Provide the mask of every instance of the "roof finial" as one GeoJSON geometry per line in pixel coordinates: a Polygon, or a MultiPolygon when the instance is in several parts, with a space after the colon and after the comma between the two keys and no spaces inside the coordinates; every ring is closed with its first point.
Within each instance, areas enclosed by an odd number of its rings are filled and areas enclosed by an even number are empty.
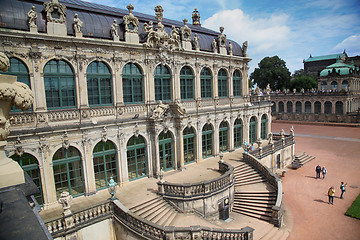
{"type": "Polygon", "coordinates": [[[312,58],[311,52],[309,58],[312,58]]]}
{"type": "Polygon", "coordinates": [[[346,49],[344,49],[343,54],[346,54],[346,49]]]}
{"type": "Polygon", "coordinates": [[[201,26],[200,21],[200,14],[197,10],[196,7],[192,14],[193,25],[201,26]]]}

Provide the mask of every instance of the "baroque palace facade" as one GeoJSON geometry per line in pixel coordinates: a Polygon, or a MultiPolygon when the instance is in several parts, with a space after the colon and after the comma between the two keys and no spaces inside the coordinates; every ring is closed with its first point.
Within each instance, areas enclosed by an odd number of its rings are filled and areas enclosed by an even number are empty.
{"type": "Polygon", "coordinates": [[[240,148],[244,142],[252,143],[266,139],[271,129],[270,101],[262,101],[255,103],[250,102],[248,82],[248,63],[251,59],[246,53],[247,41],[241,46],[227,39],[222,27],[218,33],[201,27],[198,12],[194,11],[192,24],[164,19],[162,6],[155,7],[155,17],[134,12],[130,4],[127,11],[79,1],[1,0],[0,19],[1,50],[10,60],[10,69],[6,74],[16,75],[20,81],[29,85],[36,97],[31,110],[20,112],[14,109],[11,114],[11,132],[6,149],[10,157],[18,162],[29,174],[41,191],[36,200],[45,208],[55,204],[63,191],[67,191],[74,197],[84,197],[106,188],[110,177],[120,184],[146,177],[157,177],[160,171],[170,171],[183,168],[187,164],[240,148]]]}

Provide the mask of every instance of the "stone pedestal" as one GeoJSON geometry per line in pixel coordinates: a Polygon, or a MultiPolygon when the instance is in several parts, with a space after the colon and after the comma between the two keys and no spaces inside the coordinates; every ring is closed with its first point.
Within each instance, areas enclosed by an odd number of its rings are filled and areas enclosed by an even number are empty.
{"type": "Polygon", "coordinates": [[[113,38],[113,39],[115,42],[119,42],[119,36],[114,35],[113,38]]]}
{"type": "Polygon", "coordinates": [[[47,33],[51,35],[66,36],[67,36],[67,32],[66,25],[63,23],[48,22],[47,25],[47,33]]]}
{"type": "Polygon", "coordinates": [[[192,46],[191,42],[187,41],[182,41],[182,45],[183,49],[188,50],[192,50],[192,46]]]}
{"type": "Polygon", "coordinates": [[[4,149],[6,145],[6,141],[1,141],[0,144],[0,188],[2,188],[6,187],[20,184],[25,183],[24,174],[22,169],[19,165],[18,163],[11,159],[6,156],[5,153],[4,149]]]}
{"type": "Polygon", "coordinates": [[[219,53],[225,55],[227,55],[227,51],[226,47],[221,47],[220,45],[219,49],[219,53]]]}
{"type": "Polygon", "coordinates": [[[37,26],[30,26],[30,33],[38,33],[37,26]]]}
{"type": "Polygon", "coordinates": [[[138,44],[139,42],[139,37],[137,33],[126,32],[125,35],[125,40],[127,43],[131,43],[138,44]]]}
{"type": "Polygon", "coordinates": [[[75,32],[75,37],[78,38],[82,38],[83,37],[83,33],[81,32],[75,32]]]}

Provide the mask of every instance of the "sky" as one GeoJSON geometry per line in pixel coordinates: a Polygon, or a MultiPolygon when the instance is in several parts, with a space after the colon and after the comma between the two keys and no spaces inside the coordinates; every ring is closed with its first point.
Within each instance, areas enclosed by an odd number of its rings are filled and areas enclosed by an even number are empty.
{"type": "Polygon", "coordinates": [[[191,24],[192,11],[196,8],[200,13],[200,19],[202,27],[218,31],[220,26],[224,27],[227,38],[241,45],[244,41],[248,41],[248,55],[252,60],[249,64],[249,75],[264,57],[277,55],[285,62],[291,73],[303,67],[303,59],[307,59],[310,55],[317,56],[340,53],[346,50],[348,56],[355,56],[360,55],[360,0],[241,0],[136,0],[86,0],[86,1],[124,9],[130,3],[135,7],[134,11],[154,15],[154,7],[158,5],[162,6],[164,10],[164,18],[180,21],[186,17],[191,24]]]}

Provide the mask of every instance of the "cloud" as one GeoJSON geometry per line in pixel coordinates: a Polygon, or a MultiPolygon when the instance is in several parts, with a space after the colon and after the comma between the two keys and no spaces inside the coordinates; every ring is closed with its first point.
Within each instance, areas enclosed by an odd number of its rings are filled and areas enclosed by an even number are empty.
{"type": "Polygon", "coordinates": [[[335,46],[333,50],[336,52],[343,51],[345,48],[349,56],[358,55],[360,55],[360,34],[358,35],[354,35],[350,36],[345,39],[340,43],[335,46]]]}

